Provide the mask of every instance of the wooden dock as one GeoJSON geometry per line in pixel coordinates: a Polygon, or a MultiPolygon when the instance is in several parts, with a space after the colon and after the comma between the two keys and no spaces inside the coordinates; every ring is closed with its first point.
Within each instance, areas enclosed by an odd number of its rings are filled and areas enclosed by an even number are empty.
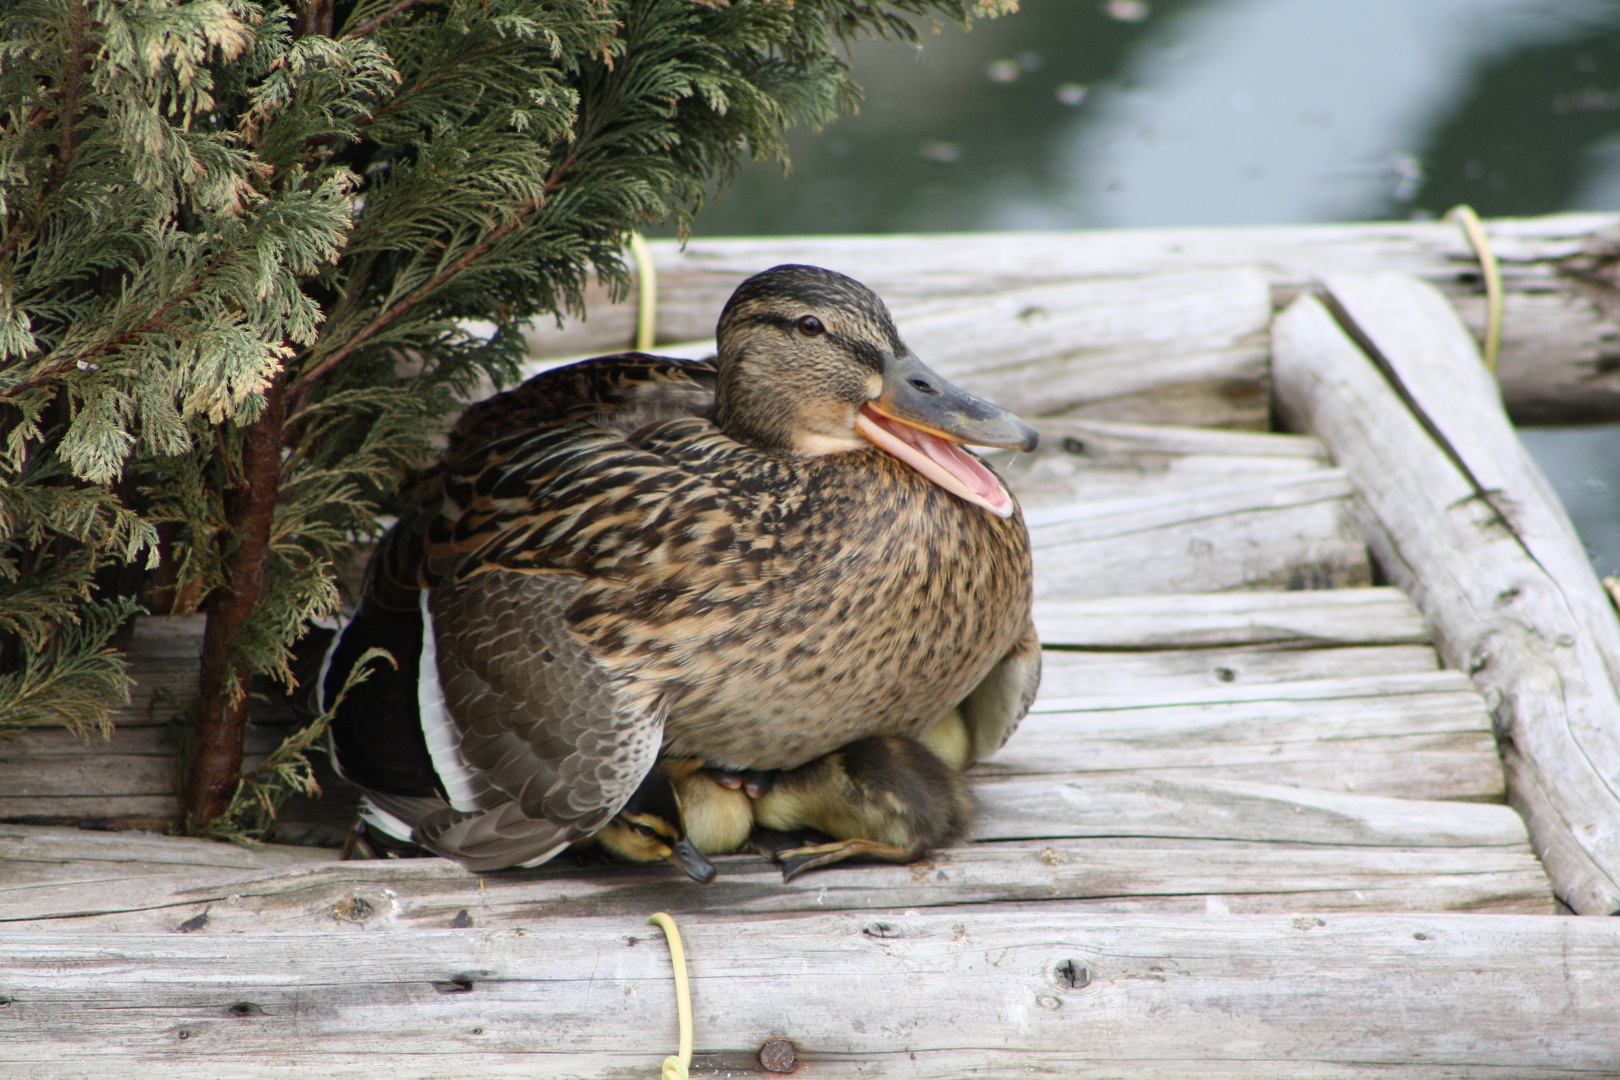
{"type": "MultiPolygon", "coordinates": [[[[19,1077],[418,1077],[653,1076],[676,1040],[668,951],[645,917],[662,909],[680,920],[691,967],[697,1028],[693,1075],[1208,1077],[1534,1078],[1620,1076],[1620,921],[1569,917],[1619,910],[1620,628],[1557,505],[1515,441],[1466,333],[1440,294],[1408,277],[1312,270],[1299,255],[1284,282],[1273,264],[1214,269],[1173,266],[898,299],[901,332],[944,375],[1043,420],[1039,454],[996,459],[1024,503],[1034,543],[1045,678],[1036,707],[1001,753],[975,771],[983,812],[973,840],[907,867],[840,865],[786,883],[763,859],[723,856],[715,884],[699,887],[668,867],[556,865],[477,877],[440,858],[338,863],[331,849],[278,845],[255,849],[38,822],[85,820],[153,825],[173,817],[173,766],[162,710],[132,705],[111,741],[86,746],[46,730],[0,746],[0,819],[0,885],[0,1070],[19,1077]],[[1260,431],[1276,413],[1292,432],[1260,431]]],[[[867,239],[845,260],[806,240],[660,251],[680,299],[680,265],[722,249],[737,277],[777,261],[821,261],[892,292],[862,257],[888,266],[924,241],[867,239]]],[[[145,697],[184,686],[200,629],[186,620],[147,620],[133,648],[145,697]]],[[[306,837],[330,837],[351,806],[337,787],[323,814],[300,809],[306,837]]],[[[922,264],[965,280],[966,257],[937,245],[922,264]]]]}

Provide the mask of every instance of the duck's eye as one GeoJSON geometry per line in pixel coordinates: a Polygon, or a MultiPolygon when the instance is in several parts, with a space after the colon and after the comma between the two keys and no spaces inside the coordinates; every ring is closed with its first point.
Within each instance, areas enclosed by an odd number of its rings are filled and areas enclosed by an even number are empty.
{"type": "Polygon", "coordinates": [[[824,324],[816,317],[812,315],[805,315],[797,319],[795,324],[798,330],[807,336],[818,336],[825,331],[824,324]]]}
{"type": "Polygon", "coordinates": [[[648,837],[656,837],[658,832],[650,826],[637,822],[628,822],[627,824],[632,831],[640,835],[648,837]]]}

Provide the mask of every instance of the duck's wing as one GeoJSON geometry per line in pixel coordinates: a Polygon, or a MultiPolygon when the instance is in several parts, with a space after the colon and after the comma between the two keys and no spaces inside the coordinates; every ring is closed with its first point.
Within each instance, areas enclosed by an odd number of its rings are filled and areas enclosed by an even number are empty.
{"type": "Polygon", "coordinates": [[[543,861],[560,848],[599,830],[623,806],[655,761],[663,735],[664,711],[656,696],[603,668],[566,624],[566,612],[580,590],[581,576],[567,572],[538,574],[494,569],[433,590],[428,601],[435,629],[439,685],[444,698],[446,731],[468,776],[444,778],[453,790],[458,779],[469,781],[462,809],[444,809],[417,822],[417,840],[437,851],[460,859],[476,870],[543,861]]]}
{"type": "Polygon", "coordinates": [[[452,469],[469,453],[490,442],[518,433],[533,433],[589,418],[625,434],[651,423],[683,416],[707,416],[712,412],[717,375],[714,363],[625,352],[546,371],[509,390],[474,404],[464,411],[451,433],[441,462],[452,469]]]}
{"type": "Polygon", "coordinates": [[[362,597],[388,611],[415,611],[418,589],[433,586],[447,573],[458,577],[478,570],[480,561],[501,563],[491,552],[478,553],[494,536],[512,528],[509,540],[532,535],[525,526],[535,515],[572,505],[584,508],[614,494],[615,472],[626,467],[657,470],[668,464],[630,450],[621,440],[635,431],[667,420],[710,415],[717,375],[713,363],[626,352],[542,372],[517,387],[471,405],[458,420],[439,463],[409,478],[397,499],[398,522],[382,539],[368,566],[362,597]],[[436,533],[430,554],[429,531],[436,533]]]}
{"type": "MultiPolygon", "coordinates": [[[[625,491],[626,478],[668,472],[668,462],[627,445],[625,434],[671,419],[701,417],[712,407],[714,371],[706,364],[629,353],[556,369],[466,410],[440,465],[416,478],[402,501],[400,519],[379,544],[368,568],[361,609],[378,617],[431,618],[443,712],[437,722],[424,714],[436,770],[453,798],[432,813],[412,813],[418,841],[477,870],[536,863],[603,826],[631,795],[656,758],[663,732],[663,708],[655,692],[608,667],[567,618],[585,583],[618,557],[592,525],[625,491]]],[[[662,490],[681,479],[664,475],[654,486],[662,490]]]]}
{"type": "Polygon", "coordinates": [[[958,707],[970,739],[970,762],[983,761],[1001,748],[1028,712],[1034,700],[1040,683],[1041,665],[1039,642],[1032,620],[1017,642],[958,707]]]}

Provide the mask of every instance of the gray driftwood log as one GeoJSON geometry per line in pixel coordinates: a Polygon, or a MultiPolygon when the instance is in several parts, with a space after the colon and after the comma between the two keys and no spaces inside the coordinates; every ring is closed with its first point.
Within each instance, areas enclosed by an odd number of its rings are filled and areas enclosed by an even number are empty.
{"type": "MultiPolygon", "coordinates": [[[[804,1075],[825,1077],[1022,1075],[1031,1070],[1072,1077],[1253,1077],[1278,1075],[1409,1080],[1465,1076],[1500,1080],[1611,1075],[1620,1054],[1620,981],[1613,977],[1620,922],[1500,915],[1342,913],[1256,916],[1091,916],[1046,910],[683,919],[695,1006],[695,1077],[754,1071],[764,1044],[786,1039],[804,1075]]],[[[675,1005],[669,958],[660,934],[635,917],[537,920],[527,928],[348,933],[97,934],[34,931],[4,935],[0,990],[13,1031],[0,1041],[0,1071],[37,1080],[159,1075],[175,1080],[306,1076],[376,1078],[382,1050],[388,1077],[652,1076],[675,1044],[675,1005]]]]}
{"type": "MultiPolygon", "coordinates": [[[[1025,384],[1037,393],[1052,373],[1065,387],[1050,406],[1036,410],[1222,426],[1263,426],[1265,319],[1249,323],[1257,309],[1243,278],[1266,284],[1277,307],[1336,273],[1392,269],[1431,281],[1451,298],[1476,336],[1482,334],[1486,309],[1477,260],[1456,223],[1401,223],[952,235],[789,237],[653,242],[659,278],[658,341],[681,342],[713,337],[716,314],[733,288],[747,275],[782,262],[812,262],[852,274],[872,286],[889,304],[921,350],[924,326],[944,309],[1010,312],[992,328],[997,341],[1044,365],[1041,377],[1025,384]],[[1152,342],[1156,363],[1135,374],[1121,370],[1093,393],[1059,376],[1092,360],[1128,356],[1143,342],[1152,342]],[[1198,296],[1177,296],[1197,277],[1224,297],[1224,308],[1212,311],[1198,296]],[[1175,366],[1198,356],[1209,366],[1200,373],[1177,375],[1175,366]],[[1106,311],[1090,309],[1130,297],[1128,305],[1106,311]],[[1047,328],[1060,326],[1071,336],[1056,339],[1047,328]],[[1252,336],[1233,333],[1250,324],[1252,336]]],[[[1620,214],[1571,214],[1485,223],[1504,275],[1505,307],[1500,373],[1509,413],[1519,423],[1578,423],[1620,419],[1620,290],[1616,289],[1620,214]]],[[[531,342],[536,356],[580,356],[625,349],[633,339],[634,299],[614,306],[600,288],[589,295],[591,318],[537,330],[531,342]]],[[[955,353],[944,340],[947,375],[955,353]]]]}
{"type": "Polygon", "coordinates": [[[1469,673],[1494,711],[1513,805],[1523,813],[1558,894],[1577,913],[1608,914],[1620,911],[1620,698],[1620,627],[1557,501],[1515,437],[1470,338],[1441,294],[1421,282],[1398,275],[1343,275],[1329,280],[1338,320],[1316,299],[1304,296],[1276,322],[1274,364],[1279,410],[1293,425],[1321,436],[1362,495],[1367,539],[1388,577],[1412,595],[1435,630],[1437,647],[1447,665],[1469,673]]]}

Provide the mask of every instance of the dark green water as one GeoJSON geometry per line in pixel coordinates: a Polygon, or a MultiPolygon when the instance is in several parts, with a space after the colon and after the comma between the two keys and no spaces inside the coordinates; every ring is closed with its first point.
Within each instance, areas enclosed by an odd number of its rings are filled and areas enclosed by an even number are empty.
{"type": "MultiPolygon", "coordinates": [[[[751,168],[702,214],[698,236],[1256,224],[1426,217],[1467,201],[1485,216],[1538,214],[1573,209],[1620,210],[1620,2],[1570,0],[1025,0],[1015,16],[927,36],[921,50],[893,43],[862,43],[851,58],[868,97],[860,115],[793,139],[793,171],[785,179],[776,165],[751,168]]],[[[1567,503],[1601,573],[1620,572],[1620,427],[1527,432],[1527,443],[1567,503]]]]}
{"type": "Polygon", "coordinates": [[[868,97],[860,115],[794,139],[791,176],[770,165],[753,168],[703,214],[697,235],[722,235],[1235,224],[1382,219],[1438,214],[1464,200],[1487,216],[1620,207],[1620,3],[1574,0],[1025,0],[1018,15],[926,36],[921,50],[895,43],[862,43],[851,59],[868,97]]]}

